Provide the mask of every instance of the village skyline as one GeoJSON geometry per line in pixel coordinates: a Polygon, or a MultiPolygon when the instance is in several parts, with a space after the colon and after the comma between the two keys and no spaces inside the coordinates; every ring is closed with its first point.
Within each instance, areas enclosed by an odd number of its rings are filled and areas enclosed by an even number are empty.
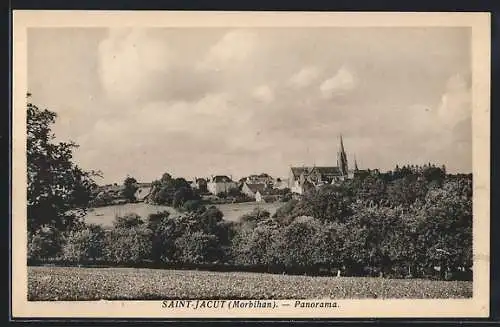
{"type": "Polygon", "coordinates": [[[470,83],[470,30],[466,28],[440,28],[300,28],[202,29],[156,28],[144,29],[56,28],[33,29],[28,31],[28,88],[34,102],[59,114],[53,130],[60,141],[75,141],[80,146],[75,152],[75,160],[82,168],[101,171],[103,175],[98,184],[121,183],[127,175],[146,182],[158,179],[165,172],[188,179],[216,175],[232,175],[236,179],[252,174],[266,173],[278,177],[286,177],[291,166],[335,166],[339,135],[343,134],[349,165],[353,165],[355,157],[360,168],[387,171],[397,166],[432,164],[446,165],[448,172],[472,172],[471,102],[470,83]]]}

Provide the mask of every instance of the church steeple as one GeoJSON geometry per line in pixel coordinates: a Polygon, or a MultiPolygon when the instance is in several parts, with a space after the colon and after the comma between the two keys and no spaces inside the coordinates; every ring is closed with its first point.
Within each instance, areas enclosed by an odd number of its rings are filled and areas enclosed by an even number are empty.
{"type": "Polygon", "coordinates": [[[348,174],[348,165],[347,158],[344,147],[342,135],[340,135],[340,148],[338,154],[337,163],[342,175],[347,176],[348,174]]]}
{"type": "Polygon", "coordinates": [[[356,156],[354,156],[354,166],[355,164],[354,170],[356,171],[360,170],[358,168],[357,159],[356,161],[356,156]]]}

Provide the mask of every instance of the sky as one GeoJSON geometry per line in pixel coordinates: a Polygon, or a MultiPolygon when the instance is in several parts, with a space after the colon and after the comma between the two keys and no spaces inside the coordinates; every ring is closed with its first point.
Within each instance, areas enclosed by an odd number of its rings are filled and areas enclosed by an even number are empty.
{"type": "Polygon", "coordinates": [[[396,165],[433,163],[446,166],[449,172],[472,172],[471,108],[471,50],[470,29],[442,27],[416,28],[357,28],[330,27],[326,28],[261,28],[239,29],[205,28],[135,28],[113,29],[89,28],[37,28],[28,30],[28,90],[32,95],[31,102],[59,114],[53,129],[59,141],[76,141],[75,161],[83,168],[102,171],[103,177],[98,183],[121,183],[127,175],[143,182],[157,179],[165,172],[188,179],[220,174],[236,177],[265,172],[277,177],[286,177],[290,166],[315,165],[335,165],[341,133],[351,168],[355,157],[360,169],[377,168],[383,171],[391,169],[396,165]]]}

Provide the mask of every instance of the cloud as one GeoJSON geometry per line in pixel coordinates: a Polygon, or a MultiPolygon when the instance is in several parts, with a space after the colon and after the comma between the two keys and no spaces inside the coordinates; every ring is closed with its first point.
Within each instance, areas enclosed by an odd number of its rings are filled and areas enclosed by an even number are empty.
{"type": "Polygon", "coordinates": [[[123,98],[127,100],[132,96],[139,98],[143,98],[147,95],[151,85],[152,76],[167,74],[171,65],[173,59],[167,43],[157,41],[157,36],[140,29],[111,29],[107,37],[100,43],[98,51],[99,59],[99,74],[102,85],[108,96],[113,100],[119,100],[123,98]]]}
{"type": "Polygon", "coordinates": [[[105,94],[112,103],[123,105],[132,105],[152,101],[191,100],[200,98],[214,89],[210,80],[211,76],[197,72],[195,68],[182,50],[168,38],[168,34],[161,30],[141,29],[110,29],[107,37],[103,39],[99,45],[98,51],[99,79],[105,94]]]}
{"type": "Polygon", "coordinates": [[[335,97],[335,96],[344,95],[351,91],[355,88],[357,83],[355,78],[352,72],[345,67],[341,67],[334,76],[324,81],[320,86],[320,90],[324,98],[328,98],[327,99],[335,97]]]}
{"type": "Polygon", "coordinates": [[[472,96],[469,84],[462,74],[455,74],[448,79],[445,92],[442,96],[438,109],[438,116],[441,122],[444,126],[453,128],[455,126],[459,123],[470,118],[472,113],[472,96]]]}
{"type": "Polygon", "coordinates": [[[305,67],[300,70],[290,77],[288,84],[293,87],[298,89],[307,87],[309,86],[318,78],[319,74],[319,69],[316,67],[311,66],[309,67],[305,67]]]}
{"type": "Polygon", "coordinates": [[[442,146],[450,148],[447,160],[465,162],[452,145],[471,140],[464,117],[470,116],[470,88],[465,77],[458,75],[450,79],[447,88],[443,82],[470,62],[462,37],[451,38],[440,29],[421,35],[421,43],[405,42],[410,39],[405,31],[397,32],[405,37],[391,48],[376,46],[383,40],[393,40],[393,32],[380,31],[380,36],[374,40],[374,29],[315,29],[309,30],[265,28],[228,30],[224,29],[154,29],[112,29],[105,35],[96,35],[93,42],[83,42],[87,37],[75,38],[71,31],[62,42],[58,29],[42,39],[30,53],[38,53],[30,67],[30,80],[36,79],[34,94],[42,93],[44,101],[61,113],[58,134],[69,136],[82,146],[78,150],[80,161],[91,169],[101,169],[109,182],[130,173],[141,179],[153,178],[165,171],[188,175],[230,170],[250,172],[254,169],[286,174],[287,165],[317,162],[334,163],[338,132],[346,135],[347,148],[363,159],[366,167],[389,168],[401,158],[444,158],[442,146]],[[428,53],[423,46],[433,37],[437,57],[428,53]],[[394,61],[394,48],[406,50],[394,61]],[[46,80],[56,84],[48,89],[46,80]],[[50,40],[58,40],[49,48],[50,40]],[[45,68],[34,71],[33,66],[45,68]]]}
{"type": "Polygon", "coordinates": [[[258,40],[256,34],[247,30],[233,30],[223,35],[223,37],[209,49],[206,55],[197,67],[202,70],[206,70],[219,71],[223,70],[229,66],[239,65],[251,58],[257,47],[258,40]]]}
{"type": "Polygon", "coordinates": [[[269,85],[262,85],[254,89],[253,94],[252,92],[253,97],[262,102],[267,104],[271,103],[274,99],[274,92],[269,85]]]}

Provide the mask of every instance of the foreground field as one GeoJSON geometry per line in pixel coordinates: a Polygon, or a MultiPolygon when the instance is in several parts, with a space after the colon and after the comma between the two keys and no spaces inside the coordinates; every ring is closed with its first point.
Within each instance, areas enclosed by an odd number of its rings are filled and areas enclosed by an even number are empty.
{"type": "MultiPolygon", "coordinates": [[[[111,227],[116,215],[124,215],[128,213],[136,213],[144,219],[147,219],[148,215],[160,211],[168,211],[172,214],[177,214],[177,212],[174,208],[166,206],[155,205],[144,203],[128,203],[128,204],[100,207],[91,209],[86,215],[85,220],[87,223],[98,224],[104,227],[111,227]]],[[[245,202],[246,203],[223,204],[215,205],[222,211],[225,220],[236,221],[243,215],[250,212],[255,208],[258,207],[266,210],[273,214],[280,205],[284,204],[280,202],[269,203],[245,202]]]]}
{"type": "Polygon", "coordinates": [[[378,278],[350,277],[313,277],[234,272],[220,272],[119,268],[36,267],[28,267],[28,300],[33,301],[68,300],[123,300],[130,299],[145,300],[178,299],[283,299],[300,298],[304,299],[351,298],[463,298],[472,296],[472,282],[416,280],[393,280],[378,278]]]}

